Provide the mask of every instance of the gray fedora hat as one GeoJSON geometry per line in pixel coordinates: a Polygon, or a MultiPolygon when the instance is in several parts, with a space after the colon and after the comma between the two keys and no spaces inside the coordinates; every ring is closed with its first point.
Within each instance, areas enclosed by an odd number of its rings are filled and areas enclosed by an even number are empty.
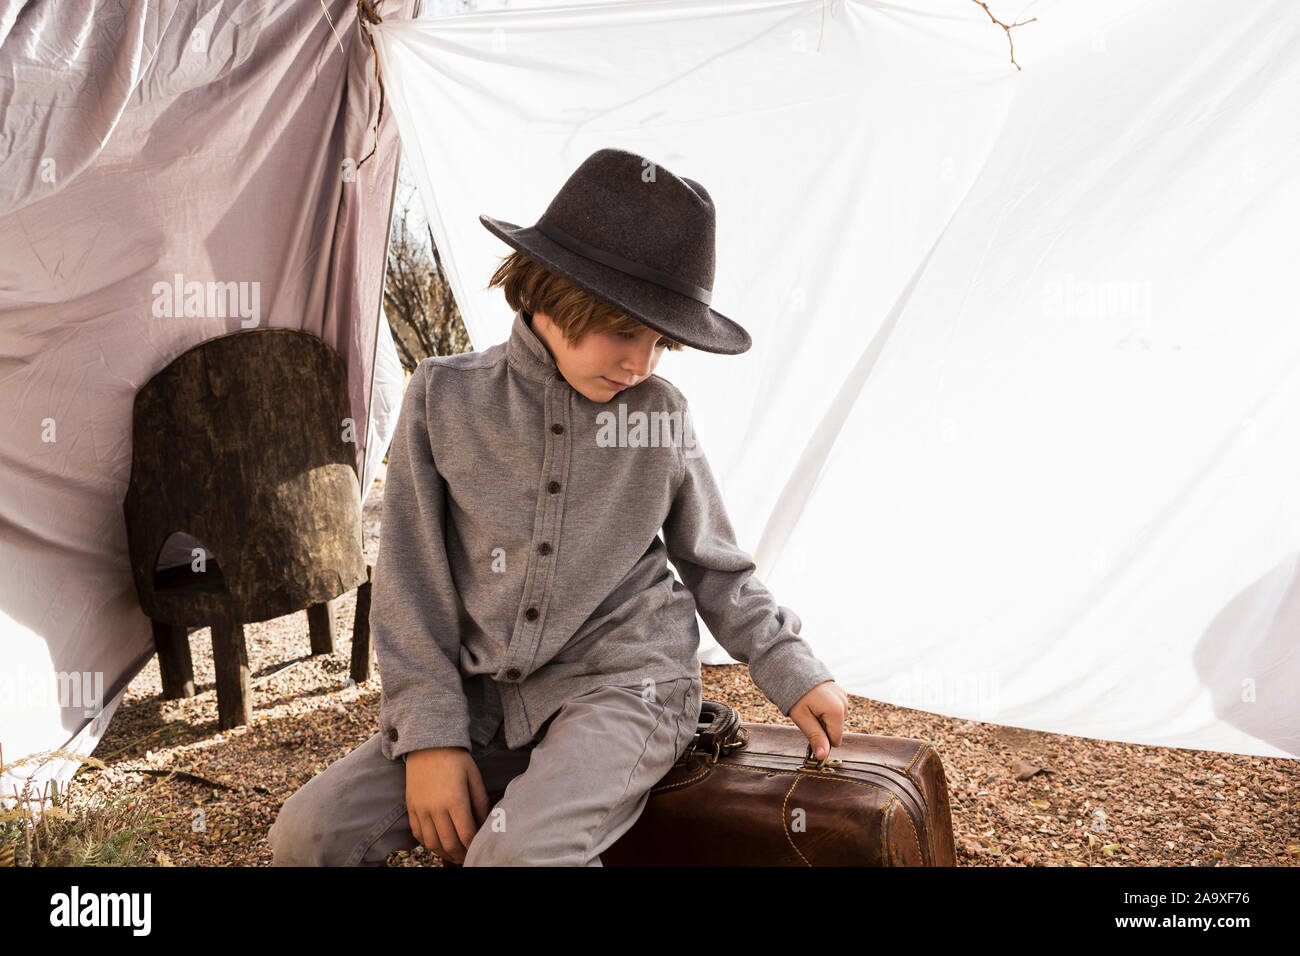
{"type": "Polygon", "coordinates": [[[722,354],[742,354],[752,346],[751,336],[740,325],[710,307],[715,269],[715,210],[710,196],[699,182],[676,175],[643,156],[622,149],[606,148],[594,152],[572,173],[534,226],[525,227],[483,215],[478,218],[490,232],[543,267],[635,320],[683,344],[705,351],[722,354]]]}

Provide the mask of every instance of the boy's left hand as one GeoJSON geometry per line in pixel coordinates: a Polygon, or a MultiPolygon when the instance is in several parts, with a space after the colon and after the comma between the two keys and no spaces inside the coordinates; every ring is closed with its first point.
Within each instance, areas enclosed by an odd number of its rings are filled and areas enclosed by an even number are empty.
{"type": "Polygon", "coordinates": [[[806,736],[812,746],[815,759],[821,760],[828,755],[830,746],[841,746],[843,723],[849,708],[848,694],[832,680],[823,682],[810,690],[791,709],[789,716],[806,736]]]}

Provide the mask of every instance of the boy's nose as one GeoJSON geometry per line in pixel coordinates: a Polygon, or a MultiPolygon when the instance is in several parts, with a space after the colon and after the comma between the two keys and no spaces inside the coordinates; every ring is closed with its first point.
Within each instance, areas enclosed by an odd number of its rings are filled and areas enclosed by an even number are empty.
{"type": "Polygon", "coordinates": [[[622,363],[622,368],[631,375],[635,376],[638,382],[650,374],[654,353],[654,348],[652,344],[648,349],[639,350],[634,353],[622,363]]]}

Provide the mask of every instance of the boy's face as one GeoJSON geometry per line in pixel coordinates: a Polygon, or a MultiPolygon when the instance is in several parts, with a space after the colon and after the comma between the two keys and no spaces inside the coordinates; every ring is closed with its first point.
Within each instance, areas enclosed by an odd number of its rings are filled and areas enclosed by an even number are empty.
{"type": "Polygon", "coordinates": [[[588,332],[575,347],[565,340],[561,331],[543,312],[533,312],[531,327],[548,349],[562,375],[575,390],[594,402],[606,403],[624,390],[619,385],[632,386],[640,383],[653,373],[666,347],[666,341],[661,334],[643,325],[636,333],[588,332]]]}

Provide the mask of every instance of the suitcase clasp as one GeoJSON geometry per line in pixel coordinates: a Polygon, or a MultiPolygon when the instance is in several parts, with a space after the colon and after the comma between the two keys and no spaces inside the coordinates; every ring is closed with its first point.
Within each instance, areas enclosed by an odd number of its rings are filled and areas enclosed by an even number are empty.
{"type": "MultiPolygon", "coordinates": [[[[826,757],[818,761],[814,759],[812,743],[809,739],[802,769],[819,771],[840,766],[842,762],[838,759],[831,759],[829,743],[826,757]]],[[[828,731],[825,721],[821,715],[815,715],[818,722],[824,731],[828,731]]]]}
{"type": "Polygon", "coordinates": [[[806,756],[805,756],[802,769],[821,771],[825,769],[837,767],[841,765],[841,759],[831,759],[829,749],[826,757],[819,761],[814,758],[811,741],[807,746],[806,756]]]}

